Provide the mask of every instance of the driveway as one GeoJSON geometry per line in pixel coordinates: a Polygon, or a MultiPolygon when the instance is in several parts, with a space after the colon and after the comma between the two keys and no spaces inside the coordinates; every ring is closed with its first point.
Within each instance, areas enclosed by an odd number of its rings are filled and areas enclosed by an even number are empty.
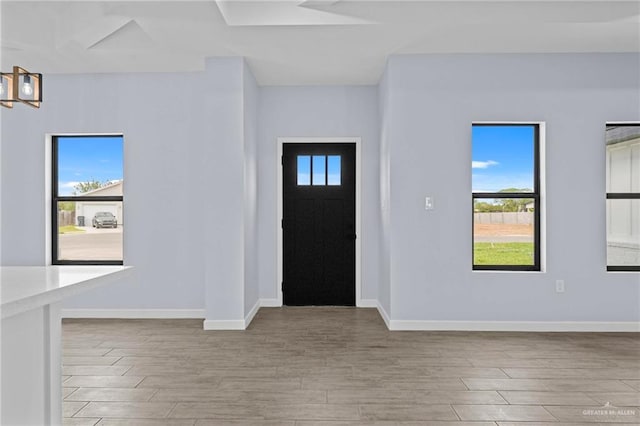
{"type": "Polygon", "coordinates": [[[61,260],[123,260],[123,230],[121,225],[114,229],[110,228],[105,228],[97,229],[89,226],[87,227],[77,227],[86,231],[82,233],[70,233],[60,234],[58,240],[59,254],[58,258],[61,260]]]}
{"type": "Polygon", "coordinates": [[[95,234],[114,233],[118,233],[122,234],[123,229],[121,225],[117,225],[119,226],[116,228],[95,228],[91,226],[79,227],[80,226],[76,227],[85,231],[85,234],[95,234]]]}
{"type": "Polygon", "coordinates": [[[502,235],[484,236],[474,235],[474,242],[484,242],[501,243],[518,242],[533,243],[533,236],[529,235],[514,235],[506,236],[502,235]]]}

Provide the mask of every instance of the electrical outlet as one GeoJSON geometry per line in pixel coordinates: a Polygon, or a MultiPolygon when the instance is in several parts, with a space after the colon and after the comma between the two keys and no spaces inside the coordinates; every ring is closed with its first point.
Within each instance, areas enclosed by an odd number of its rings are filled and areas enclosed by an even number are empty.
{"type": "Polygon", "coordinates": [[[556,280],[556,292],[559,293],[564,293],[565,291],[565,284],[564,280],[556,280]]]}

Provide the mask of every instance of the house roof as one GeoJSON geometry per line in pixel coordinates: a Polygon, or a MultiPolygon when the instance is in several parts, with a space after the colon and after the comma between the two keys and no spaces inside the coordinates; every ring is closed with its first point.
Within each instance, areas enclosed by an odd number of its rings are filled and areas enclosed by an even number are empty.
{"type": "MultiPolygon", "coordinates": [[[[99,188],[80,194],[83,196],[97,196],[104,195],[101,193],[108,192],[120,192],[116,195],[121,195],[123,194],[122,186],[123,188],[123,180],[119,180],[117,181],[112,181],[106,185],[99,188]]],[[[108,194],[110,195],[114,195],[116,194],[108,194]]]]}
{"type": "Polygon", "coordinates": [[[606,145],[612,145],[621,143],[636,139],[640,140],[640,125],[611,125],[607,126],[606,133],[606,145]]]}

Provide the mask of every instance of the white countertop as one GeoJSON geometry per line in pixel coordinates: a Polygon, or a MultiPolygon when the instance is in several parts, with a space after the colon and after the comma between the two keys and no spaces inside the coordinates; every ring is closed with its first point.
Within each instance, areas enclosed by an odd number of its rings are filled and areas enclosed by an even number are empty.
{"type": "Polygon", "coordinates": [[[5,318],[39,307],[62,300],[90,289],[121,279],[130,273],[133,267],[129,266],[82,266],[12,267],[0,267],[0,308],[1,318],[5,318]]]}

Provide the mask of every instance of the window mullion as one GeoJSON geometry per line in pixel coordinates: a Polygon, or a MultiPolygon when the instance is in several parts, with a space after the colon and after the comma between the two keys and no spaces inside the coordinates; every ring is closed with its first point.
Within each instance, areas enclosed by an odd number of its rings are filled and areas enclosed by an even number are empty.
{"type": "Polygon", "coordinates": [[[640,193],[607,193],[606,196],[607,199],[640,199],[640,193]]]}
{"type": "Polygon", "coordinates": [[[328,157],[327,155],[324,155],[325,168],[325,172],[324,176],[325,180],[325,186],[329,185],[328,184],[328,176],[329,172],[328,157]]]}
{"type": "Polygon", "coordinates": [[[92,202],[90,201],[99,202],[107,202],[112,201],[119,202],[123,201],[123,196],[58,196],[55,200],[59,202],[92,202]]]}

